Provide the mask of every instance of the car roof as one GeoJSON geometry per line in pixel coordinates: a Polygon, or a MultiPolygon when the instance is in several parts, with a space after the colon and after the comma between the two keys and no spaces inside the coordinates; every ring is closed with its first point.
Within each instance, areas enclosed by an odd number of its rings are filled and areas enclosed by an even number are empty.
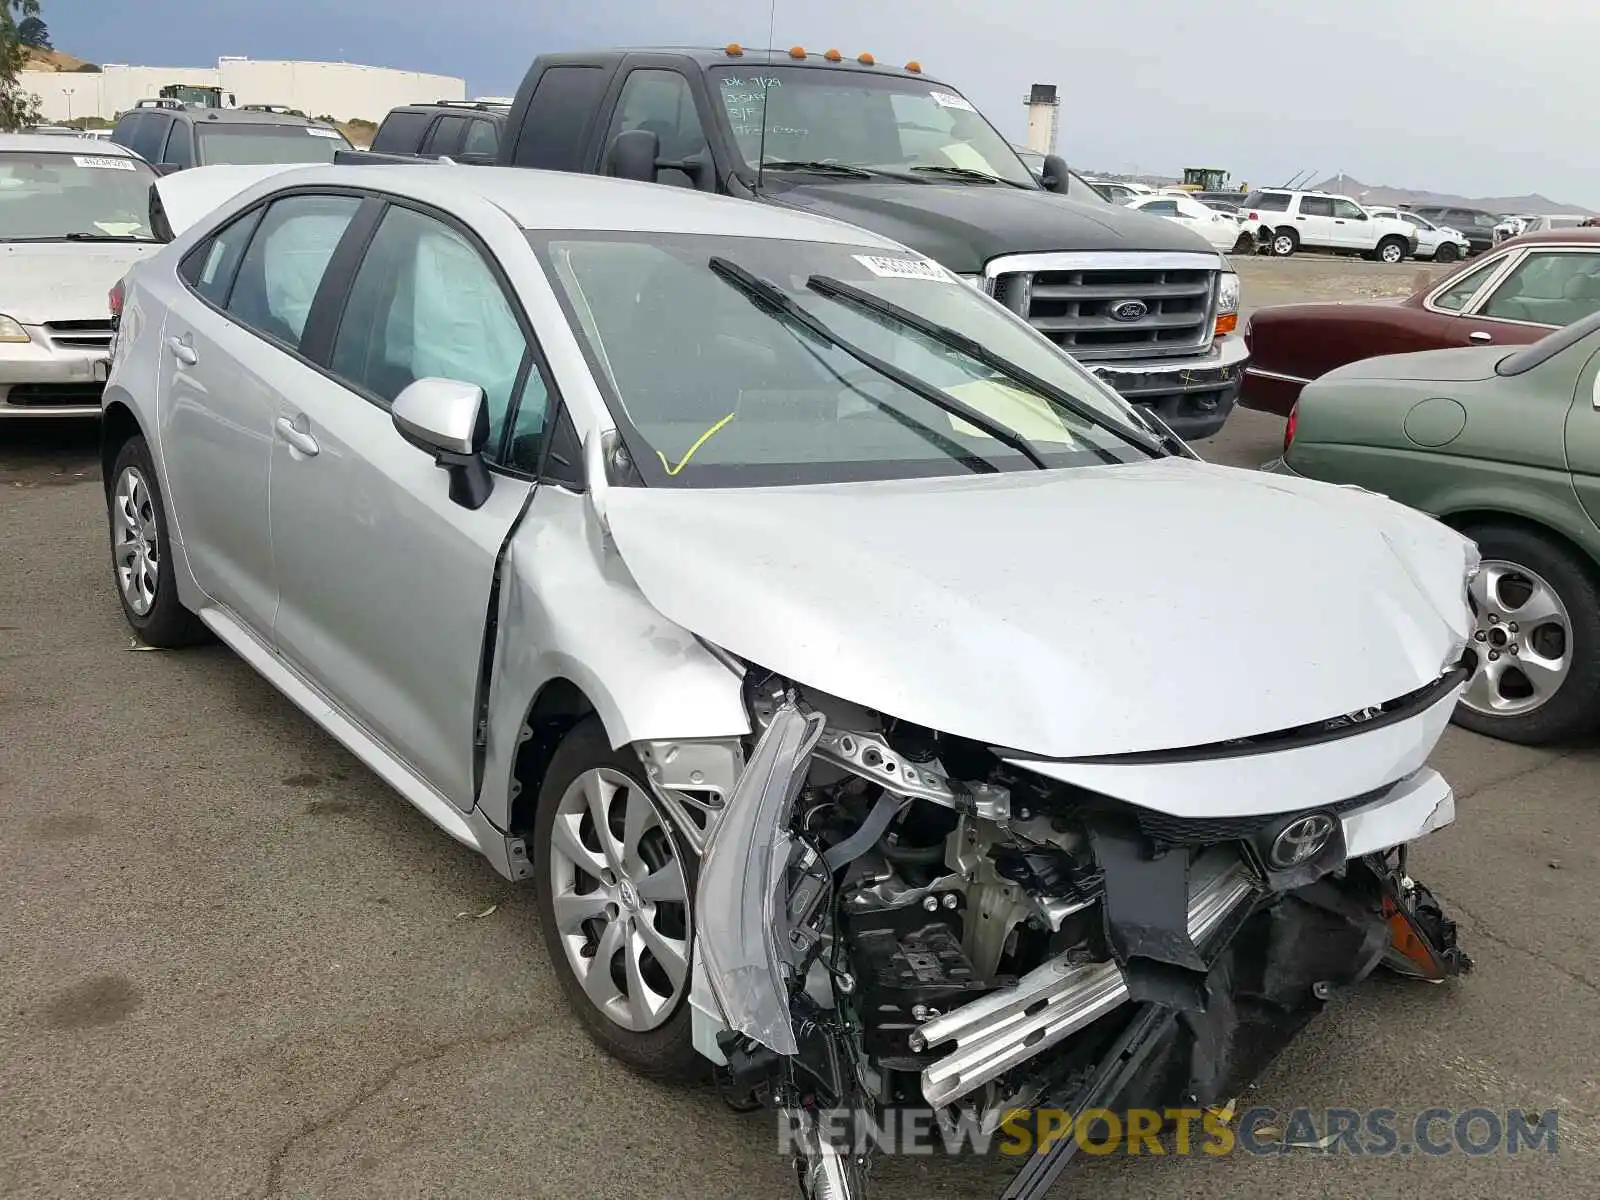
{"type": "Polygon", "coordinates": [[[45,134],[0,134],[0,152],[10,151],[48,152],[106,157],[122,156],[138,158],[133,152],[118,144],[106,142],[96,142],[90,150],[82,144],[92,139],[67,138],[59,135],[45,134]]]}
{"type": "MultiPolygon", "coordinates": [[[[575,173],[516,168],[431,164],[316,165],[278,172],[248,191],[252,200],[286,187],[339,186],[376,190],[407,196],[445,208],[464,198],[478,199],[498,207],[523,229],[697,234],[836,243],[876,250],[904,250],[898,243],[832,218],[682,188],[575,173]]],[[[209,168],[195,168],[172,177],[196,176],[209,168]]]]}
{"type": "Polygon", "coordinates": [[[196,124],[241,124],[302,126],[311,126],[331,128],[327,123],[289,114],[237,109],[196,109],[155,107],[151,108],[130,110],[124,117],[151,112],[167,113],[175,117],[188,119],[196,124]]]}
{"type": "Polygon", "coordinates": [[[1506,247],[1528,245],[1573,244],[1594,244],[1600,247],[1600,227],[1578,227],[1539,231],[1504,240],[1495,249],[1502,249],[1506,247]]]}

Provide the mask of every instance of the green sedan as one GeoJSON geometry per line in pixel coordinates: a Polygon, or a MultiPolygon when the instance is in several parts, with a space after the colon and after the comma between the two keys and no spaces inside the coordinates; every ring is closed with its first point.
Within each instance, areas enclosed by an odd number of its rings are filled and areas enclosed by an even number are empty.
{"type": "Polygon", "coordinates": [[[1458,725],[1523,744],[1559,741],[1591,731],[1600,723],[1600,356],[1600,313],[1518,350],[1486,346],[1372,358],[1334,370],[1305,387],[1286,427],[1284,456],[1266,469],[1370,489],[1438,517],[1477,541],[1484,563],[1468,591],[1478,623],[1466,657],[1472,673],[1455,714],[1458,725]]]}

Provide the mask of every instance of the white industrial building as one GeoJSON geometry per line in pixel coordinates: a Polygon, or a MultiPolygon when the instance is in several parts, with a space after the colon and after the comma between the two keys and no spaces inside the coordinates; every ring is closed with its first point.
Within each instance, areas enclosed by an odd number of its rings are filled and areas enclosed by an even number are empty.
{"type": "Polygon", "coordinates": [[[360,119],[379,121],[391,108],[408,103],[466,99],[466,84],[461,78],[338,62],[266,61],[226,57],[213,68],[169,68],[106,64],[100,72],[69,72],[23,71],[19,82],[39,98],[42,116],[47,123],[96,116],[109,120],[170,84],[216,86],[233,95],[238,104],[280,104],[316,116],[327,115],[341,121],[360,119]]]}

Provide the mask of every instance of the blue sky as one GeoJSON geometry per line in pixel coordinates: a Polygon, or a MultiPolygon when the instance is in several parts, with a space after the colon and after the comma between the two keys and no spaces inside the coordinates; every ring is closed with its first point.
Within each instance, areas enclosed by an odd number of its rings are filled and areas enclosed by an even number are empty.
{"type": "MultiPolygon", "coordinates": [[[[1129,0],[1083,5],[1031,0],[809,0],[778,0],[775,44],[872,52],[888,62],[912,58],[966,93],[1006,134],[1020,140],[1024,129],[1022,98],[1031,82],[1055,82],[1063,92],[1059,150],[1081,169],[1176,171],[1185,165],[1221,165],[1241,180],[1272,183],[1304,168],[1325,176],[1342,170],[1368,183],[1485,194],[1533,191],[1600,209],[1600,159],[1592,153],[1590,78],[1600,39],[1600,6],[1562,5],[1560,34],[1503,0],[1359,0],[1303,4],[1245,0],[1213,5],[1184,0],[1129,0]]],[[[650,42],[676,44],[768,43],[768,6],[734,0],[594,0],[559,13],[549,0],[472,0],[454,7],[411,0],[154,0],[118,7],[100,0],[42,0],[56,47],[95,61],[175,66],[212,64],[220,55],[343,60],[466,76],[471,94],[509,94],[540,51],[650,42]]]]}

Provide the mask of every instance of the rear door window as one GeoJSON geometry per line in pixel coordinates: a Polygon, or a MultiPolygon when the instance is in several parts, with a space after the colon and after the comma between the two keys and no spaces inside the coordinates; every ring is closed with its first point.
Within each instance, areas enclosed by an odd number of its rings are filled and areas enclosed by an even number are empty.
{"type": "Polygon", "coordinates": [[[435,123],[423,148],[424,153],[436,156],[445,156],[455,153],[462,134],[467,123],[467,118],[452,113],[440,117],[435,123]]]}
{"type": "Polygon", "coordinates": [[[371,144],[373,151],[389,152],[414,153],[418,151],[432,115],[426,112],[398,110],[389,114],[382,122],[371,144]]]}
{"type": "Polygon", "coordinates": [[[1331,217],[1333,213],[1332,201],[1326,197],[1304,196],[1300,198],[1299,211],[1300,215],[1319,217],[1331,217]]]}
{"type": "Polygon", "coordinates": [[[354,197],[322,194],[290,196],[273,202],[264,215],[239,266],[227,305],[230,315],[256,331],[292,349],[298,349],[309,312],[326,267],[361,201],[354,197]]]}
{"type": "Polygon", "coordinates": [[[1289,205],[1290,196],[1286,193],[1268,192],[1255,192],[1246,197],[1244,202],[1246,207],[1259,210],[1278,212],[1287,212],[1289,205]]]}
{"type": "Polygon", "coordinates": [[[517,135],[514,156],[515,166],[561,170],[575,170],[579,168],[590,115],[599,106],[611,73],[598,66],[561,66],[547,69],[541,73],[517,135]]]}
{"type": "Polygon", "coordinates": [[[499,146],[498,129],[496,122],[486,119],[472,119],[469,124],[468,129],[462,140],[459,152],[463,154],[473,154],[493,157],[497,155],[499,146]]]}
{"type": "Polygon", "coordinates": [[[1479,316],[1556,326],[1563,326],[1584,318],[1600,309],[1600,252],[1532,252],[1497,286],[1479,309],[1479,316]]]}

